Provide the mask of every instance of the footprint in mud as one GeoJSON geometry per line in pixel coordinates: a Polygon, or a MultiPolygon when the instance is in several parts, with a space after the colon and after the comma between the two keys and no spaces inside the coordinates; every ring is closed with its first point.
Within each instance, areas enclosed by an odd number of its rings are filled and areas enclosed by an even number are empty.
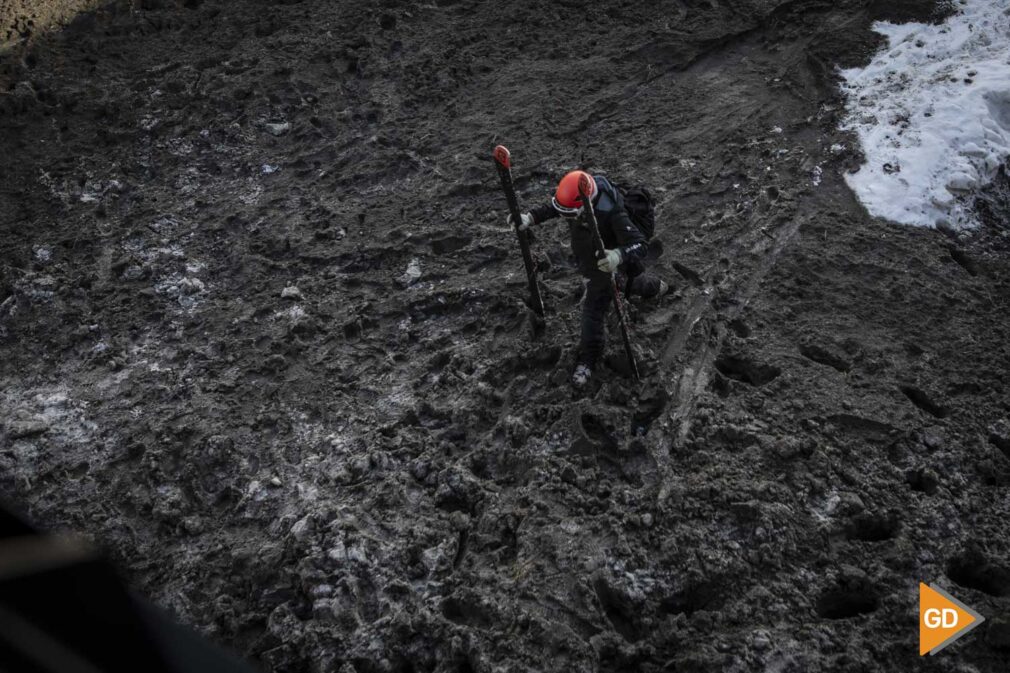
{"type": "Polygon", "coordinates": [[[751,334],[751,329],[742,319],[737,318],[730,321],[727,325],[731,332],[739,338],[744,339],[749,338],[751,334]]]}
{"type": "Polygon", "coordinates": [[[437,255],[446,255],[455,253],[470,244],[473,238],[466,236],[449,236],[431,241],[431,245],[433,252],[437,255]]]}
{"type": "Polygon", "coordinates": [[[921,492],[927,495],[934,495],[937,491],[939,484],[939,478],[936,472],[929,468],[913,469],[907,473],[905,479],[912,491],[921,492]]]}
{"type": "MultiPolygon", "coordinates": [[[[610,351],[604,358],[604,363],[609,369],[625,379],[630,379],[634,376],[631,364],[626,352],[622,351],[610,351]]],[[[641,377],[649,377],[654,371],[653,360],[647,357],[643,357],[643,353],[637,353],[635,357],[635,363],[641,377]]]]}
{"type": "Polygon", "coordinates": [[[1010,567],[998,564],[987,559],[978,549],[972,548],[952,557],[948,563],[946,573],[951,580],[960,586],[980,591],[991,596],[999,597],[1010,596],[1010,567]]]}
{"type": "Polygon", "coordinates": [[[634,642],[641,638],[640,630],[636,625],[636,615],[637,611],[631,601],[622,593],[618,587],[613,586],[602,576],[594,579],[594,589],[598,600],[608,621],[619,634],[627,641],[634,642]]]}
{"type": "Polygon", "coordinates": [[[723,352],[716,360],[714,364],[716,369],[725,377],[757,387],[765,385],[781,375],[781,369],[773,365],[759,363],[746,356],[723,352]]]}
{"type": "Polygon", "coordinates": [[[899,389],[915,406],[933,416],[937,418],[946,418],[949,414],[949,410],[946,406],[935,401],[931,396],[921,389],[917,387],[909,385],[900,385],[899,389]]]}
{"type": "Polygon", "coordinates": [[[618,449],[618,443],[614,436],[613,429],[606,424],[604,420],[591,413],[583,413],[578,416],[576,431],[576,438],[572,445],[572,453],[584,455],[595,455],[600,452],[613,453],[618,449]]]}
{"type": "Polygon", "coordinates": [[[669,402],[670,396],[665,389],[660,388],[651,397],[644,397],[640,400],[639,407],[632,419],[631,424],[631,434],[634,436],[644,436],[648,432],[650,427],[655,420],[660,417],[669,402]]]}
{"type": "Polygon", "coordinates": [[[849,521],[845,528],[845,536],[849,540],[872,542],[879,542],[893,539],[899,531],[901,525],[900,518],[894,513],[862,513],[849,521]]]}
{"type": "Polygon", "coordinates": [[[825,344],[813,342],[808,342],[800,345],[799,350],[801,355],[814,362],[831,367],[842,373],[848,372],[851,368],[851,362],[841,350],[830,344],[825,344]]]}
{"type": "Polygon", "coordinates": [[[428,360],[428,371],[432,373],[440,373],[449,364],[452,358],[452,349],[446,349],[437,353],[428,360]]]}
{"type": "Polygon", "coordinates": [[[888,441],[895,435],[901,432],[896,426],[873,419],[853,414],[841,413],[828,416],[825,420],[837,431],[861,438],[865,441],[878,442],[888,441]]]}
{"type": "Polygon", "coordinates": [[[475,273],[489,266],[509,258],[510,252],[504,247],[493,245],[479,245],[474,250],[469,253],[469,257],[474,260],[467,268],[468,273],[475,273]]]}
{"type": "Polygon", "coordinates": [[[551,371],[556,367],[564,351],[559,344],[548,347],[542,347],[519,354],[514,355],[501,362],[497,369],[496,378],[512,375],[523,372],[536,371],[551,371]]]}
{"type": "Polygon", "coordinates": [[[977,276],[979,272],[978,265],[974,259],[961,249],[954,245],[949,245],[948,250],[951,259],[959,265],[971,276],[977,276]]]}
{"type": "Polygon", "coordinates": [[[660,603],[660,609],[663,613],[672,615],[683,614],[688,617],[700,610],[714,610],[720,607],[725,596],[725,585],[717,582],[703,580],[690,583],[680,590],[664,598],[660,603]]]}
{"type": "Polygon", "coordinates": [[[444,600],[441,607],[443,616],[454,623],[464,626],[473,627],[479,629],[490,629],[496,622],[479,603],[478,599],[474,597],[466,597],[450,596],[444,600]]]}
{"type": "Polygon", "coordinates": [[[1004,426],[999,426],[991,428],[988,438],[989,443],[995,447],[1005,455],[1010,460],[1010,429],[1004,426]]]}
{"type": "Polygon", "coordinates": [[[849,578],[821,594],[816,603],[815,609],[818,616],[825,619],[835,620],[846,619],[876,611],[879,606],[879,600],[875,589],[867,578],[849,578]]]}
{"type": "Polygon", "coordinates": [[[672,265],[675,271],[697,288],[701,286],[705,283],[704,282],[700,274],[694,270],[678,262],[673,262],[672,265]]]}

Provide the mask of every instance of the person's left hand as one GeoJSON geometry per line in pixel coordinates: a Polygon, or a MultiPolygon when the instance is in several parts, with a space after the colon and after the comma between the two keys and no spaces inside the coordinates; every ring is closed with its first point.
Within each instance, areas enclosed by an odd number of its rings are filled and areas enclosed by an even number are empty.
{"type": "Polygon", "coordinates": [[[607,273],[615,273],[622,262],[622,255],[620,250],[616,249],[604,250],[605,254],[599,259],[597,265],[600,271],[607,273]]]}
{"type": "MultiPolygon", "coordinates": [[[[531,213],[528,212],[520,214],[520,223],[517,227],[519,231],[528,231],[534,223],[534,219],[531,213]]],[[[508,214],[506,222],[511,226],[515,226],[515,222],[511,214],[508,214]]]]}

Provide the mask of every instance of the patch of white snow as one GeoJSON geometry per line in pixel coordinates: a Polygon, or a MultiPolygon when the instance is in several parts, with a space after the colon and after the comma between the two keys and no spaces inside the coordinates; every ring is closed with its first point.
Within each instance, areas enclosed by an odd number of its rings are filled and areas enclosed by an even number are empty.
{"type": "Polygon", "coordinates": [[[842,127],[857,133],[868,163],[845,179],[871,214],[901,223],[923,226],[950,225],[961,228],[975,226],[967,196],[990,180],[999,166],[1010,154],[1010,0],[966,0],[956,13],[939,25],[912,23],[897,25],[879,21],[873,28],[888,38],[888,46],[865,67],[842,70],[843,89],[847,96],[847,114],[842,127]]]}

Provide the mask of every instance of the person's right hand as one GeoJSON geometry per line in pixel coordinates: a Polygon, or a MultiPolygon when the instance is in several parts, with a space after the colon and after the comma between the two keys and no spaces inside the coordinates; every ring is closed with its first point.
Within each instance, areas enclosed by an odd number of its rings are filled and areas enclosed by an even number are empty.
{"type": "MultiPolygon", "coordinates": [[[[527,212],[520,215],[521,221],[518,227],[519,231],[527,231],[534,223],[534,221],[531,213],[527,212]]],[[[510,213],[507,218],[507,224],[510,226],[515,226],[514,219],[510,213]]]]}

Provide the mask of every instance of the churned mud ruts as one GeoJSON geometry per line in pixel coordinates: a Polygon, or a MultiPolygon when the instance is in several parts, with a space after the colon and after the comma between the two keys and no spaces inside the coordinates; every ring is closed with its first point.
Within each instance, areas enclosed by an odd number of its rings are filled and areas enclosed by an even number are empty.
{"type": "Polygon", "coordinates": [[[964,235],[896,226],[869,218],[842,178],[862,160],[854,137],[840,132],[835,67],[863,63],[878,45],[871,21],[938,17],[933,2],[814,1],[545,3],[535,2],[338,3],[321,0],[150,1],[107,5],[0,57],[0,489],[44,525],[82,530],[104,543],[134,585],[189,624],[275,671],[897,671],[917,667],[917,582],[937,582],[987,617],[988,623],[935,659],[948,670],[1005,671],[1010,567],[1010,448],[1007,188],[998,182],[978,201],[983,226],[964,235]],[[543,226],[534,241],[547,307],[547,329],[535,333],[523,301],[526,281],[490,155],[497,142],[510,147],[522,204],[542,203],[561,174],[576,165],[653,188],[661,203],[653,266],[676,290],[656,303],[632,303],[630,316],[646,380],[637,387],[621,374],[620,338],[612,325],[609,358],[584,396],[569,389],[582,289],[562,226],[543,226]]]}

